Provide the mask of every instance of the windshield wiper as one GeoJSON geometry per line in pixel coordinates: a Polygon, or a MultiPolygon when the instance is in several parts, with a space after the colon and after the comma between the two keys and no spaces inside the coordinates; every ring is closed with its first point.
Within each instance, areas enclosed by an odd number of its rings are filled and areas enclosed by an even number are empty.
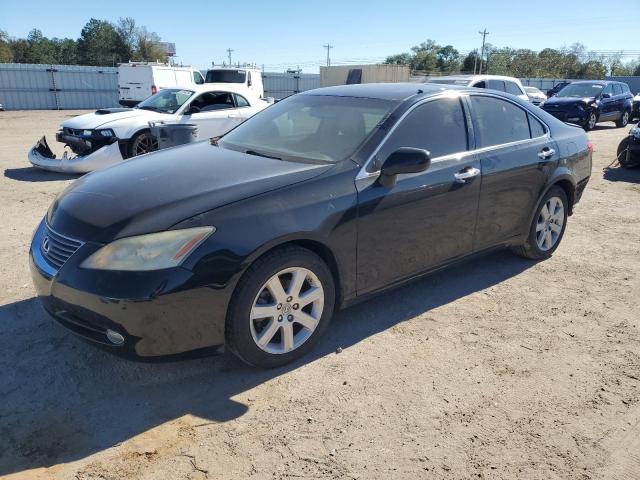
{"type": "Polygon", "coordinates": [[[281,160],[283,160],[280,158],[275,156],[271,156],[263,153],[260,153],[254,150],[248,150],[244,152],[246,153],[246,154],[259,156],[272,159],[281,160]]]}
{"type": "Polygon", "coordinates": [[[155,107],[149,106],[141,106],[136,108],[140,109],[149,110],[151,111],[162,112],[161,110],[155,107]]]}

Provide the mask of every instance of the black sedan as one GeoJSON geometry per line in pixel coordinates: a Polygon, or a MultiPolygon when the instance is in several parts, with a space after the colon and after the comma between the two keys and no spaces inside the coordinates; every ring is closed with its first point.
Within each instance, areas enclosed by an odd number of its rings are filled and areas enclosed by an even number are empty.
{"type": "Polygon", "coordinates": [[[299,94],[275,104],[220,138],[152,153],[82,177],[58,196],[34,234],[30,251],[33,277],[41,302],[54,319],[84,338],[131,357],[157,357],[195,350],[216,351],[226,346],[248,363],[265,368],[285,364],[310,350],[328,325],[334,311],[386,289],[471,256],[499,248],[509,248],[530,259],[547,259],[558,247],[570,216],[590,177],[591,147],[584,132],[513,96],[491,91],[439,85],[373,84],[325,88],[299,94]]]}

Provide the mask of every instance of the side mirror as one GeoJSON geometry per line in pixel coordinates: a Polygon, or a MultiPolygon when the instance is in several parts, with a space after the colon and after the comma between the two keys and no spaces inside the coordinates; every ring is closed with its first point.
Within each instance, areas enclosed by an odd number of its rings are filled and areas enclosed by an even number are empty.
{"type": "Polygon", "coordinates": [[[601,96],[602,99],[606,99],[611,98],[611,94],[607,93],[603,93],[601,96]]]}
{"type": "Polygon", "coordinates": [[[194,105],[192,105],[185,111],[185,115],[190,115],[196,113],[200,113],[200,108],[194,105]]]}
{"type": "Polygon", "coordinates": [[[431,158],[430,153],[423,149],[407,147],[402,147],[389,155],[385,160],[381,168],[380,184],[391,189],[395,184],[397,175],[402,174],[418,173],[426,170],[430,167],[431,158]]]}

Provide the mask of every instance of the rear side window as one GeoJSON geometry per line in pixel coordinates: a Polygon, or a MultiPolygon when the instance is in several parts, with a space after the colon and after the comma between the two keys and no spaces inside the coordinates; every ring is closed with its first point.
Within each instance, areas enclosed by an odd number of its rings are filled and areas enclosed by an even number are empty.
{"type": "Polygon", "coordinates": [[[383,160],[396,149],[403,147],[412,147],[428,150],[433,158],[455,153],[467,151],[467,128],[464,113],[459,99],[454,98],[450,99],[440,99],[428,102],[415,108],[397,127],[384,146],[379,158],[383,160]]]}
{"type": "Polygon", "coordinates": [[[493,80],[493,79],[487,81],[487,88],[494,90],[505,92],[505,82],[501,80],[493,80]]]}
{"type": "Polygon", "coordinates": [[[237,94],[235,94],[236,100],[236,105],[239,109],[241,107],[246,107],[250,106],[248,100],[247,102],[246,98],[241,95],[237,94]]]}
{"type": "Polygon", "coordinates": [[[493,97],[471,95],[470,100],[472,105],[475,122],[478,132],[479,142],[479,147],[488,147],[523,140],[530,138],[530,132],[527,112],[523,109],[507,101],[493,97]]]}
{"type": "Polygon", "coordinates": [[[622,89],[621,85],[617,84],[614,84],[613,87],[614,95],[621,95],[622,93],[622,89]]]}
{"type": "Polygon", "coordinates": [[[521,95],[522,93],[519,86],[515,83],[510,81],[505,81],[506,92],[511,94],[514,95],[521,95]]]}
{"type": "Polygon", "coordinates": [[[531,133],[531,138],[536,138],[542,136],[546,134],[546,130],[542,123],[536,119],[536,118],[529,114],[528,116],[531,133]]]}
{"type": "Polygon", "coordinates": [[[622,84],[623,93],[630,94],[631,92],[629,86],[626,84],[622,84]]]}

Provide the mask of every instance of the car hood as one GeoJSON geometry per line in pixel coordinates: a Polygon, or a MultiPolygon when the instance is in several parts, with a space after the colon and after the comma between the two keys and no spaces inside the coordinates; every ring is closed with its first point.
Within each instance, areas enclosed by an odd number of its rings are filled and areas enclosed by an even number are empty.
{"type": "Polygon", "coordinates": [[[112,108],[110,109],[100,109],[95,112],[74,117],[62,122],[61,126],[74,129],[93,129],[101,127],[115,121],[133,118],[137,117],[150,120],[158,116],[159,113],[148,110],[125,108],[112,108]]]}
{"type": "Polygon", "coordinates": [[[72,184],[56,198],[47,215],[48,224],[60,234],[84,241],[106,243],[118,238],[165,230],[181,221],[221,206],[309,179],[326,171],[332,166],[273,159],[222,149],[204,141],[161,151],[128,160],[118,165],[88,174],[72,184]]]}
{"type": "Polygon", "coordinates": [[[587,98],[559,97],[558,97],[554,96],[547,100],[544,104],[545,107],[551,106],[560,107],[571,106],[576,105],[581,103],[586,104],[592,103],[595,101],[595,97],[587,98]]]}

